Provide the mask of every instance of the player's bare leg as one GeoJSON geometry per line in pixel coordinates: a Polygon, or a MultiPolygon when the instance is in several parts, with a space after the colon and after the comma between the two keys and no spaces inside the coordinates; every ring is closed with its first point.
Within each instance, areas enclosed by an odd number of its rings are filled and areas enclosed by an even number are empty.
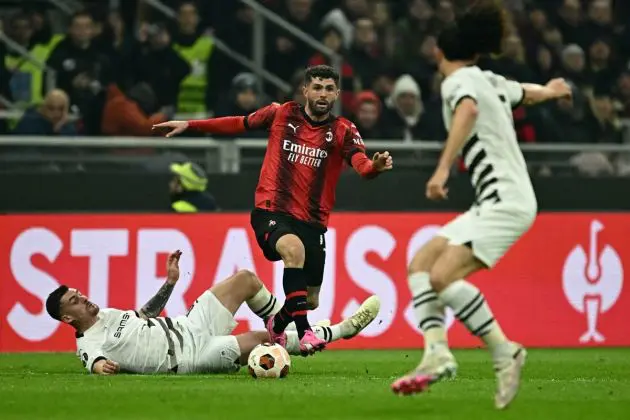
{"type": "Polygon", "coordinates": [[[303,354],[310,354],[325,349],[326,341],[317,337],[313,332],[307,319],[307,287],[306,274],[303,269],[305,261],[305,251],[303,243],[296,235],[287,234],[278,239],[275,249],[282,258],[285,265],[283,280],[284,291],[286,296],[284,305],[280,311],[267,321],[267,329],[272,341],[282,344],[286,339],[285,329],[291,321],[294,321],[300,341],[300,346],[303,354]]]}
{"type": "Polygon", "coordinates": [[[414,256],[408,268],[408,284],[412,295],[414,312],[419,329],[422,331],[424,339],[424,348],[423,361],[429,356],[434,354],[449,353],[446,328],[445,327],[445,306],[438,300],[437,295],[430,282],[430,273],[433,266],[448,244],[447,238],[436,236],[424,245],[414,256]]]}
{"type": "Polygon", "coordinates": [[[429,241],[414,255],[408,269],[408,282],[412,297],[413,308],[418,327],[422,331],[424,339],[424,350],[422,360],[414,370],[394,383],[391,388],[397,393],[406,394],[423,391],[431,384],[446,378],[453,378],[457,371],[457,364],[454,357],[448,348],[447,335],[445,324],[445,307],[439,299],[430,281],[430,273],[433,266],[448,245],[447,239],[437,236],[429,241]]]}
{"type": "Polygon", "coordinates": [[[240,270],[225,280],[214,286],[210,290],[226,309],[235,314],[242,304],[246,303],[255,314],[264,319],[279,311],[280,305],[277,300],[269,291],[255,273],[247,270],[240,270]]]}
{"type": "MultiPolygon", "coordinates": [[[[465,280],[458,280],[487,267],[475,257],[470,247],[462,245],[447,247],[433,266],[430,275],[431,284],[442,302],[453,309],[455,315],[469,330],[472,334],[481,338],[491,351],[495,367],[497,379],[497,391],[495,397],[495,404],[497,408],[505,408],[512,400],[518,391],[520,380],[520,372],[525,360],[526,352],[521,346],[508,340],[501,329],[479,289],[465,280]]],[[[408,375],[393,384],[394,392],[411,393],[422,391],[431,384],[431,378],[408,375]]]]}

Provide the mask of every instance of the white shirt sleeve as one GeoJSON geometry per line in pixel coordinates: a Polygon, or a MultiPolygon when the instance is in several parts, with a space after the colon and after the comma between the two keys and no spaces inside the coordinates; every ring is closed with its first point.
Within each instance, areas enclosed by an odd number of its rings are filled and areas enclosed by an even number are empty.
{"type": "Polygon", "coordinates": [[[491,80],[494,85],[505,92],[512,108],[516,108],[521,105],[524,99],[525,93],[524,89],[520,83],[516,81],[506,79],[504,76],[496,74],[492,72],[488,71],[483,71],[491,80]]]}
{"type": "Polygon", "coordinates": [[[444,81],[441,88],[443,102],[448,105],[449,109],[454,112],[459,103],[466,98],[470,98],[477,102],[478,98],[477,93],[474,85],[469,78],[457,75],[453,75],[444,81]]]}
{"type": "Polygon", "coordinates": [[[84,367],[91,373],[94,364],[98,361],[107,359],[104,353],[100,344],[82,337],[77,340],[77,355],[80,359],[84,367]]]}
{"type": "Polygon", "coordinates": [[[506,80],[506,91],[511,104],[512,108],[516,108],[520,106],[523,101],[525,96],[525,92],[523,86],[519,83],[515,81],[511,80],[506,80]]]}

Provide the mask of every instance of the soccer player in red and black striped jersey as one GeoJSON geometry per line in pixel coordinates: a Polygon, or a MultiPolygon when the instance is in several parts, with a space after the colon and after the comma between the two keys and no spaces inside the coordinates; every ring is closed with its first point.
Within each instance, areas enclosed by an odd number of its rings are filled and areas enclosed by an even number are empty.
{"type": "MultiPolygon", "coordinates": [[[[348,120],[331,114],[331,110],[340,93],[338,86],[339,75],[331,66],[313,66],[306,70],[303,90],[307,105],[302,106],[295,102],[268,105],[244,117],[227,117],[189,121],[171,121],[156,125],[157,128],[168,128],[167,138],[190,129],[216,134],[237,134],[250,130],[266,129],[269,133],[269,140],[255,195],[255,206],[251,216],[251,223],[259,245],[268,260],[275,261],[282,259],[285,265],[283,283],[286,299],[282,310],[266,322],[272,341],[282,344],[286,342],[285,328],[293,320],[299,333],[302,353],[306,355],[325,348],[326,342],[316,337],[311,331],[307,317],[307,310],[316,308],[323,279],[325,256],[325,237],[329,216],[335,201],[335,192],[340,174],[346,164],[352,166],[362,177],[370,179],[385,171],[392,169],[392,158],[388,152],[376,153],[371,160],[366,154],[364,143],[355,125],[348,120]]],[[[375,308],[364,308],[369,312],[375,308]]]]}

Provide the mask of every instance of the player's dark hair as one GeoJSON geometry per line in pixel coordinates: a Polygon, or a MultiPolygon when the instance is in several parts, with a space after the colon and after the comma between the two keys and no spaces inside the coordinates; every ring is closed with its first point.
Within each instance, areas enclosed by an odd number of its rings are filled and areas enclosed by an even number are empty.
{"type": "Polygon", "coordinates": [[[497,0],[478,0],[453,23],[442,31],[438,38],[437,44],[444,54],[446,59],[450,61],[462,61],[473,60],[482,55],[501,52],[502,42],[507,33],[507,16],[497,0]]]}
{"type": "Polygon", "coordinates": [[[339,85],[340,76],[338,72],[332,67],[327,65],[318,65],[307,68],[304,75],[304,85],[308,85],[312,80],[316,78],[325,79],[334,79],[335,85],[339,85]]]}
{"type": "Polygon", "coordinates": [[[69,289],[66,285],[60,286],[51,293],[49,295],[46,301],[46,309],[49,315],[54,319],[58,321],[61,321],[60,306],[62,297],[69,289]]]}

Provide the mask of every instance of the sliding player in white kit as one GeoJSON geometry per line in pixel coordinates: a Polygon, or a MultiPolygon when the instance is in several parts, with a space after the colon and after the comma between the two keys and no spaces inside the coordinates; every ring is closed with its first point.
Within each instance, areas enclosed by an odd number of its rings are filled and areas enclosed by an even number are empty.
{"type": "MultiPolygon", "coordinates": [[[[461,151],[475,191],[475,201],[469,210],[445,225],[438,234],[417,252],[411,262],[408,270],[415,315],[424,336],[425,349],[421,363],[409,374],[394,382],[391,387],[395,393],[408,395],[426,390],[431,384],[456,374],[457,364],[448,346],[445,325],[445,307],[449,307],[472,334],[481,338],[492,354],[497,380],[495,406],[499,409],[505,408],[515,397],[520,383],[520,374],[527,353],[522,346],[507,339],[493,315],[483,295],[476,286],[466,281],[465,277],[479,270],[492,268],[507,251],[533,224],[537,211],[537,202],[513,125],[512,108],[522,103],[533,104],[570,95],[570,87],[561,79],[552,80],[545,86],[518,83],[479,68],[475,64],[480,55],[499,52],[506,28],[502,10],[493,0],[476,2],[453,26],[440,33],[436,54],[440,72],[446,77],[442,84],[443,114],[449,135],[436,170],[426,186],[426,196],[433,200],[447,199],[446,185],[452,165],[461,151]]],[[[509,289],[509,278],[504,286],[509,289]]]]}
{"type": "MultiPolygon", "coordinates": [[[[179,277],[179,259],[182,252],[176,251],[169,256],[167,264],[167,280],[157,294],[138,311],[109,308],[101,309],[75,289],[61,286],[50,294],[46,303],[46,308],[51,317],[74,327],[76,331],[78,355],[88,372],[108,375],[123,372],[148,374],[153,373],[228,373],[237,371],[242,364],[247,364],[247,358],[251,350],[259,344],[270,341],[267,331],[252,331],[235,336],[231,334],[237,324],[233,316],[244,301],[255,314],[265,319],[280,310],[281,306],[254,273],[242,270],[203,293],[195,302],[187,314],[172,318],[158,316],[164,308],[179,277]]],[[[317,336],[329,342],[342,338],[350,340],[374,320],[380,308],[380,302],[375,295],[365,301],[353,316],[335,325],[323,324],[312,328],[317,336]]],[[[309,355],[312,351],[301,348],[296,331],[287,331],[287,351],[291,354],[309,355]]]]}

